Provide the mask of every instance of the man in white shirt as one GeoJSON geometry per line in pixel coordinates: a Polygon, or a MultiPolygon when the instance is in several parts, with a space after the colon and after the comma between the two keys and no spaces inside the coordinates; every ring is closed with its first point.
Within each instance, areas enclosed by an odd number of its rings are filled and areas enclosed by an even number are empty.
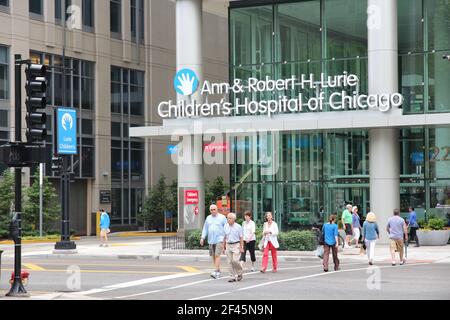
{"type": "Polygon", "coordinates": [[[227,217],[228,223],[224,227],[225,236],[224,239],[224,246],[226,251],[226,255],[228,259],[230,266],[232,277],[228,281],[230,282],[241,281],[243,277],[243,270],[239,262],[239,258],[244,250],[243,245],[243,232],[242,228],[239,224],[235,223],[236,217],[235,213],[229,213],[227,217]]]}

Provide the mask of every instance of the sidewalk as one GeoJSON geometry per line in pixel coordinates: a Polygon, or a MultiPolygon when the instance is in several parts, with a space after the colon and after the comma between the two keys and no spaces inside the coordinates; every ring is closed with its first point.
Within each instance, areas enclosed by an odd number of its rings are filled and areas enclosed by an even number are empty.
{"type": "MultiPolygon", "coordinates": [[[[95,237],[84,237],[80,240],[76,241],[77,247],[77,253],[65,254],[61,252],[54,253],[54,243],[42,244],[24,244],[22,250],[22,256],[25,258],[29,257],[46,258],[63,258],[84,259],[96,258],[105,259],[127,259],[131,260],[142,259],[152,259],[166,261],[211,261],[207,250],[186,250],[162,249],[162,241],[160,237],[144,237],[124,238],[118,235],[110,237],[109,247],[99,247],[99,240],[95,237]]],[[[438,247],[424,246],[418,247],[408,246],[407,261],[443,261],[450,262],[450,245],[438,247]]],[[[311,261],[319,259],[316,256],[314,251],[278,251],[278,257],[280,262],[287,261],[311,261]]],[[[342,260],[349,260],[367,262],[367,256],[360,254],[360,248],[355,248],[345,249],[339,248],[339,258],[342,260]]],[[[374,262],[388,261],[389,262],[391,258],[388,244],[377,244],[375,251],[375,257],[374,262]]],[[[5,250],[2,257],[2,261],[14,259],[14,247],[11,245],[0,245],[0,250],[5,250]]],[[[260,251],[256,251],[257,259],[261,259],[262,255],[260,251]]],[[[224,254],[221,258],[225,259],[224,254]]]]}

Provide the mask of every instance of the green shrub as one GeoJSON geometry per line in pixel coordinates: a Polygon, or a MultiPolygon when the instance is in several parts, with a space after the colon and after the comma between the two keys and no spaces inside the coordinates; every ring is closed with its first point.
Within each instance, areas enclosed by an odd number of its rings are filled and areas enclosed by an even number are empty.
{"type": "Polygon", "coordinates": [[[314,251],[317,247],[317,242],[316,237],[314,233],[310,231],[301,231],[293,230],[285,233],[281,232],[278,237],[280,246],[279,250],[296,251],[314,251]]]}
{"type": "Polygon", "coordinates": [[[203,247],[200,246],[201,232],[201,230],[195,230],[187,232],[185,240],[186,249],[208,249],[208,244],[206,239],[203,247]]]}
{"type": "Polygon", "coordinates": [[[425,220],[426,219],[419,219],[417,222],[419,226],[419,228],[425,228],[427,224],[425,220]]]}
{"type": "Polygon", "coordinates": [[[444,219],[436,218],[432,218],[428,220],[427,228],[433,230],[444,230],[445,226],[446,226],[446,222],[444,219]]]}

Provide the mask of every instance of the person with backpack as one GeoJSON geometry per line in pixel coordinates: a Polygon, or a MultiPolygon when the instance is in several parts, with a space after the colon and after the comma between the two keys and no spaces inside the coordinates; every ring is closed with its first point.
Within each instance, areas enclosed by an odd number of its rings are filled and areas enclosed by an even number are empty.
{"type": "Polygon", "coordinates": [[[366,247],[366,251],[369,262],[369,266],[373,264],[374,252],[377,239],[379,239],[379,231],[378,226],[376,222],[376,217],[373,212],[369,212],[366,217],[366,221],[363,223],[363,227],[362,234],[363,242],[366,247]]]}
{"type": "Polygon", "coordinates": [[[339,270],[338,247],[338,227],[336,223],[336,215],[331,215],[329,219],[328,223],[324,224],[322,230],[324,242],[324,247],[323,266],[324,272],[328,272],[329,256],[330,251],[332,251],[334,267],[334,270],[337,271],[339,270]]]}

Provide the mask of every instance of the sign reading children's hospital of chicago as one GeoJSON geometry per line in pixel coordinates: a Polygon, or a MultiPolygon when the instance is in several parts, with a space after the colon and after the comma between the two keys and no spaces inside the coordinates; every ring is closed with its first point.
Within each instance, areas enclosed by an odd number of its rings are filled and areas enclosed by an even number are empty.
{"type": "Polygon", "coordinates": [[[386,112],[395,107],[400,107],[403,102],[403,96],[399,93],[365,94],[360,92],[360,81],[357,75],[345,72],[341,75],[328,76],[323,73],[318,77],[313,74],[297,76],[293,75],[289,78],[272,80],[268,75],[262,79],[251,77],[247,79],[234,79],[233,83],[211,83],[205,80],[201,86],[195,72],[189,69],[182,69],[175,74],[174,87],[178,94],[191,97],[196,91],[200,89],[200,95],[230,95],[232,102],[224,98],[220,101],[212,103],[206,102],[199,102],[194,99],[181,99],[177,103],[171,100],[160,102],[158,106],[158,114],[163,118],[206,117],[213,116],[266,115],[270,117],[275,114],[286,113],[297,113],[311,111],[319,112],[324,110],[331,111],[377,109],[382,112],[386,112]]]}

